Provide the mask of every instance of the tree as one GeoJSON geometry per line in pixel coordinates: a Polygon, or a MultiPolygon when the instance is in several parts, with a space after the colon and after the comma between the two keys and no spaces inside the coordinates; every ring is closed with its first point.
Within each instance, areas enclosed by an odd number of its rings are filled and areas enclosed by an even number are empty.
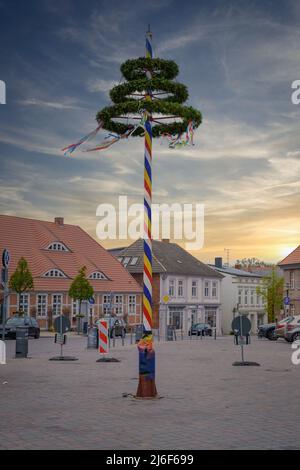
{"type": "Polygon", "coordinates": [[[263,277],[263,281],[262,286],[256,287],[257,294],[261,296],[266,302],[266,308],[269,322],[274,322],[277,315],[282,307],[283,297],[284,279],[276,273],[276,269],[274,265],[270,275],[263,277]]]}
{"type": "Polygon", "coordinates": [[[79,315],[81,315],[81,306],[83,300],[87,300],[92,297],[94,292],[92,287],[90,283],[86,277],[86,268],[85,266],[80,269],[78,274],[73,281],[70,287],[69,292],[70,297],[74,299],[79,301],[79,315]]]}
{"type": "Polygon", "coordinates": [[[10,289],[14,290],[19,296],[19,311],[20,309],[20,294],[28,291],[34,288],[33,278],[28,266],[28,261],[24,258],[22,256],[18,263],[17,267],[15,271],[12,275],[10,279],[9,285],[10,289]]]}
{"type": "Polygon", "coordinates": [[[241,260],[237,260],[235,264],[240,265],[245,268],[256,267],[264,267],[268,266],[265,262],[253,257],[254,258],[244,258],[241,260]]]}

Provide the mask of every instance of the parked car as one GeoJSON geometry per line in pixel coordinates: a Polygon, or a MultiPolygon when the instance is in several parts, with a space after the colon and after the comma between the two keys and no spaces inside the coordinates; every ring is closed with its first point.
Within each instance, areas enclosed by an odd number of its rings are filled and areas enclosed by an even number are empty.
{"type": "Polygon", "coordinates": [[[189,336],[193,335],[197,335],[199,336],[201,335],[212,336],[212,329],[210,325],[206,323],[198,323],[192,325],[189,331],[189,336]]]}
{"type": "Polygon", "coordinates": [[[280,337],[284,337],[280,333],[284,331],[286,324],[294,317],[290,316],[289,316],[276,323],[271,323],[260,325],[258,328],[258,336],[260,337],[264,337],[272,341],[277,340],[279,336],[280,337]]]}
{"type": "Polygon", "coordinates": [[[300,335],[298,335],[297,328],[299,331],[300,327],[300,315],[296,315],[298,316],[294,316],[292,320],[288,323],[285,332],[284,337],[287,342],[292,342],[296,340],[296,339],[300,339],[300,335]]]}
{"type": "MultiPolygon", "coordinates": [[[[126,333],[126,325],[125,321],[121,318],[111,316],[107,315],[102,318],[108,321],[108,326],[110,338],[113,338],[114,335],[119,337],[125,337],[126,333]]],[[[97,327],[99,324],[99,320],[98,319],[95,323],[97,327]]]]}
{"type": "Polygon", "coordinates": [[[275,331],[276,323],[267,323],[269,324],[264,324],[259,326],[258,329],[258,337],[260,338],[264,337],[270,340],[277,340],[277,335],[276,337],[275,331]]]}
{"type": "Polygon", "coordinates": [[[275,330],[275,334],[276,334],[278,338],[285,338],[285,336],[287,329],[288,325],[293,321],[294,321],[295,316],[288,316],[280,322],[277,323],[275,330]],[[284,321],[285,319],[285,323],[284,321]]]}
{"type": "MultiPolygon", "coordinates": [[[[40,328],[36,319],[32,317],[26,316],[14,316],[9,318],[8,318],[5,324],[5,338],[12,339],[16,339],[16,328],[20,326],[24,326],[28,327],[28,335],[37,339],[40,337],[40,328]]],[[[2,336],[3,326],[1,324],[0,329],[0,339],[2,336]]]]}
{"type": "Polygon", "coordinates": [[[299,341],[300,341],[300,325],[296,326],[293,325],[293,329],[287,329],[285,337],[286,341],[290,342],[299,341]]]}

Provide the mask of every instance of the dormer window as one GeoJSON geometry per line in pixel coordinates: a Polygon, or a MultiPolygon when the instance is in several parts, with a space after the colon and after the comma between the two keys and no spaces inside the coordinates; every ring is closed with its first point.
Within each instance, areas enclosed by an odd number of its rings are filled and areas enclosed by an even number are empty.
{"type": "Polygon", "coordinates": [[[100,280],[107,280],[108,278],[100,271],[96,271],[94,272],[89,275],[89,279],[100,280]]]}
{"type": "Polygon", "coordinates": [[[52,269],[48,271],[44,274],[44,277],[53,278],[66,278],[66,276],[61,270],[57,269],[52,269]]]}
{"type": "Polygon", "coordinates": [[[68,249],[63,243],[59,242],[52,242],[47,248],[47,250],[54,251],[61,251],[66,252],[70,251],[68,249]]]}

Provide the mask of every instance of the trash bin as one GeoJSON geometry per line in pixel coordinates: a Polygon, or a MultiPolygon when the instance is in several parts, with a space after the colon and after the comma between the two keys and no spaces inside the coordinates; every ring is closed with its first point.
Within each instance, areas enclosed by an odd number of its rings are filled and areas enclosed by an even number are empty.
{"type": "Polygon", "coordinates": [[[24,326],[21,326],[16,328],[16,358],[20,358],[22,357],[26,358],[28,354],[28,327],[24,326]]]}
{"type": "Polygon", "coordinates": [[[94,326],[88,328],[88,335],[87,348],[90,349],[97,349],[99,344],[99,341],[98,328],[94,326]]]}

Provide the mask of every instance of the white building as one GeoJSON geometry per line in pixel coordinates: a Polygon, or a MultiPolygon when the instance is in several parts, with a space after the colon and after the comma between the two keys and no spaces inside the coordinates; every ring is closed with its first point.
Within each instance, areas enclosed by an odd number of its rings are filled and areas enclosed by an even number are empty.
{"type": "MultiPolygon", "coordinates": [[[[153,329],[160,329],[160,334],[164,337],[166,325],[173,325],[179,331],[187,333],[191,325],[200,322],[209,323],[217,329],[217,333],[221,335],[221,283],[223,276],[193,256],[178,245],[167,240],[160,241],[152,240],[153,256],[153,329]]],[[[143,240],[139,239],[127,248],[110,250],[128,270],[137,281],[142,285],[143,261],[143,240]]]]}
{"type": "Polygon", "coordinates": [[[224,277],[221,285],[222,313],[222,330],[223,334],[230,334],[231,330],[231,325],[233,318],[239,314],[246,315],[251,322],[252,326],[251,332],[255,334],[257,330],[257,326],[267,322],[267,316],[264,299],[256,293],[257,287],[262,285],[262,275],[253,273],[230,267],[224,267],[222,264],[222,258],[216,258],[214,267],[211,265],[217,272],[222,273],[224,277]]]}

